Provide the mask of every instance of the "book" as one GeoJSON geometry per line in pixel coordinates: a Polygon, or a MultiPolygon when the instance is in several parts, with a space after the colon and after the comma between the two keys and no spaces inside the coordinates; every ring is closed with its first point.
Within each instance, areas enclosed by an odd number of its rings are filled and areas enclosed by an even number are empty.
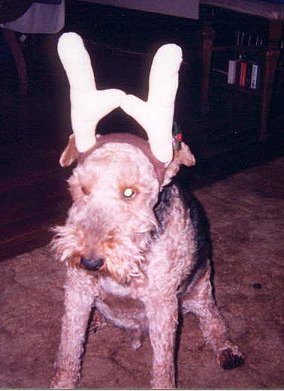
{"type": "Polygon", "coordinates": [[[254,63],[252,64],[251,77],[250,88],[253,89],[257,89],[259,88],[260,78],[260,65],[256,63],[254,63]]]}
{"type": "Polygon", "coordinates": [[[245,88],[247,84],[247,72],[248,64],[246,60],[244,59],[243,58],[240,62],[240,67],[239,82],[239,86],[245,88]]]}
{"type": "Polygon", "coordinates": [[[228,72],[227,83],[230,84],[236,84],[237,74],[237,70],[238,60],[229,60],[228,65],[228,72]]]}

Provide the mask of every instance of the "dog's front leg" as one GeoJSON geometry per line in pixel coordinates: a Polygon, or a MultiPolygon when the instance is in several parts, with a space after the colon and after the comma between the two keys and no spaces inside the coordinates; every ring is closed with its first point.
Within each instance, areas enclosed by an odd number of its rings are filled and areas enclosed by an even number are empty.
{"type": "Polygon", "coordinates": [[[93,285],[90,277],[84,271],[76,269],[68,269],[67,274],[67,278],[65,286],[65,312],[62,319],[61,338],[57,360],[55,374],[51,384],[51,388],[58,389],[67,389],[74,388],[80,377],[81,357],[83,353],[86,330],[95,294],[93,285]]]}
{"type": "Polygon", "coordinates": [[[160,296],[152,296],[147,299],[145,303],[146,314],[147,314],[149,325],[149,333],[153,354],[152,380],[151,383],[152,387],[156,389],[168,389],[175,388],[175,374],[174,353],[178,312],[178,303],[175,297],[172,298],[160,296]]]}

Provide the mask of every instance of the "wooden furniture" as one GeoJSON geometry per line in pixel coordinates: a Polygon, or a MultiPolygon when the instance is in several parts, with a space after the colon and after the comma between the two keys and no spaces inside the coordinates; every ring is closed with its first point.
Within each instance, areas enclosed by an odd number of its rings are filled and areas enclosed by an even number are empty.
{"type": "Polygon", "coordinates": [[[13,5],[5,4],[3,5],[10,11],[8,16],[4,18],[1,13],[1,10],[3,12],[0,7],[0,27],[13,56],[17,68],[19,83],[20,94],[25,97],[28,92],[28,81],[27,68],[24,55],[18,37],[19,34],[51,34],[59,32],[64,27],[65,19],[65,5],[64,0],[58,3],[50,1],[45,3],[45,2],[26,0],[22,2],[18,0],[13,2],[13,5]]]}
{"type": "Polygon", "coordinates": [[[150,0],[87,0],[82,0],[88,2],[125,8],[147,12],[151,12],[180,17],[194,19],[198,19],[199,11],[199,0],[173,0],[175,1],[169,0],[156,1],[150,0]]]}
{"type": "Polygon", "coordinates": [[[24,97],[27,95],[28,89],[28,83],[27,68],[26,63],[22,49],[20,45],[20,43],[16,34],[17,33],[11,30],[3,29],[2,28],[3,35],[6,41],[8,46],[10,49],[16,65],[18,75],[19,83],[19,87],[20,95],[24,97]]]}
{"type": "Polygon", "coordinates": [[[266,140],[268,135],[268,123],[273,85],[276,69],[280,54],[280,45],[284,38],[284,5],[267,1],[247,0],[200,0],[201,8],[201,17],[205,26],[203,49],[203,69],[207,70],[203,76],[201,99],[201,109],[204,113],[208,111],[208,103],[209,83],[211,75],[210,72],[212,61],[212,56],[217,52],[226,52],[249,53],[257,55],[261,58],[262,65],[261,82],[259,92],[252,91],[260,100],[260,110],[259,119],[260,123],[259,140],[262,141],[266,140]],[[225,39],[220,39],[220,36],[227,38],[226,36],[235,32],[236,24],[231,22],[234,18],[240,22],[240,32],[245,24],[247,29],[252,34],[255,27],[257,31],[256,34],[260,34],[263,38],[262,45],[255,48],[250,47],[246,42],[237,46],[235,42],[224,43],[225,39]]]}

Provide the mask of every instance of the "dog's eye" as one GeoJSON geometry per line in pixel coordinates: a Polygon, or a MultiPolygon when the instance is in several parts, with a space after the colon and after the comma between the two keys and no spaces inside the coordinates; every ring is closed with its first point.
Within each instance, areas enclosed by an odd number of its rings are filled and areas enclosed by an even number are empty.
{"type": "Polygon", "coordinates": [[[135,195],[136,194],[134,189],[133,189],[129,187],[128,187],[124,189],[123,192],[123,196],[128,199],[131,198],[133,198],[135,195]]]}

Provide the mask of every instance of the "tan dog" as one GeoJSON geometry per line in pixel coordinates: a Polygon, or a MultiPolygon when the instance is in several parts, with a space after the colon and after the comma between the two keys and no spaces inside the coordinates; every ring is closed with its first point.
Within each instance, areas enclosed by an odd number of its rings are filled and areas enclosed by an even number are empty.
{"type": "MultiPolygon", "coordinates": [[[[87,133],[98,123],[98,107],[92,111],[91,103],[86,117],[93,118],[92,124],[84,123],[84,117],[78,107],[82,108],[80,98],[89,91],[90,75],[82,81],[78,81],[61,49],[61,56],[71,85],[71,99],[78,95],[72,102],[72,121],[75,134],[61,158],[61,165],[67,165],[77,159],[78,164],[68,182],[73,200],[65,226],[57,227],[53,247],[59,260],[66,262],[67,270],[65,289],[65,313],[63,317],[61,339],[54,377],[52,383],[53,388],[74,388],[79,380],[85,336],[92,307],[117,326],[131,330],[133,334],[132,347],[138,350],[145,335],[149,334],[153,352],[152,383],[153,388],[175,388],[174,354],[176,331],[180,312],[184,314],[191,312],[198,316],[205,340],[213,349],[222,368],[232,368],[243,363],[243,357],[237,346],[233,345],[228,338],[225,324],[213,298],[211,281],[210,240],[206,219],[198,202],[173,179],[181,164],[191,165],[196,162],[188,147],[182,143],[181,148],[173,153],[172,142],[168,137],[168,128],[161,133],[171,145],[163,149],[164,139],[159,143],[146,122],[155,107],[160,116],[165,114],[164,128],[172,127],[173,106],[177,85],[176,81],[181,58],[174,62],[176,66],[158,71],[164,78],[162,97],[156,92],[153,82],[160,53],[169,49],[167,45],[156,53],[151,72],[149,98],[146,104],[147,119],[140,120],[145,111],[136,116],[137,99],[115,90],[116,102],[109,106],[127,108],[151,135],[148,142],[135,136],[116,134],[81,140],[83,136],[81,125],[87,133]],[[121,307],[129,298],[133,306],[121,307]],[[174,81],[167,86],[169,75],[174,81]],[[160,145],[163,150],[158,152],[160,145]]],[[[76,40],[78,62],[76,72],[91,71],[83,44],[77,36],[70,34],[68,38],[76,40]],[[80,60],[85,59],[81,68],[80,60]]],[[[94,88],[91,93],[97,104],[98,92],[94,88]]]]}

